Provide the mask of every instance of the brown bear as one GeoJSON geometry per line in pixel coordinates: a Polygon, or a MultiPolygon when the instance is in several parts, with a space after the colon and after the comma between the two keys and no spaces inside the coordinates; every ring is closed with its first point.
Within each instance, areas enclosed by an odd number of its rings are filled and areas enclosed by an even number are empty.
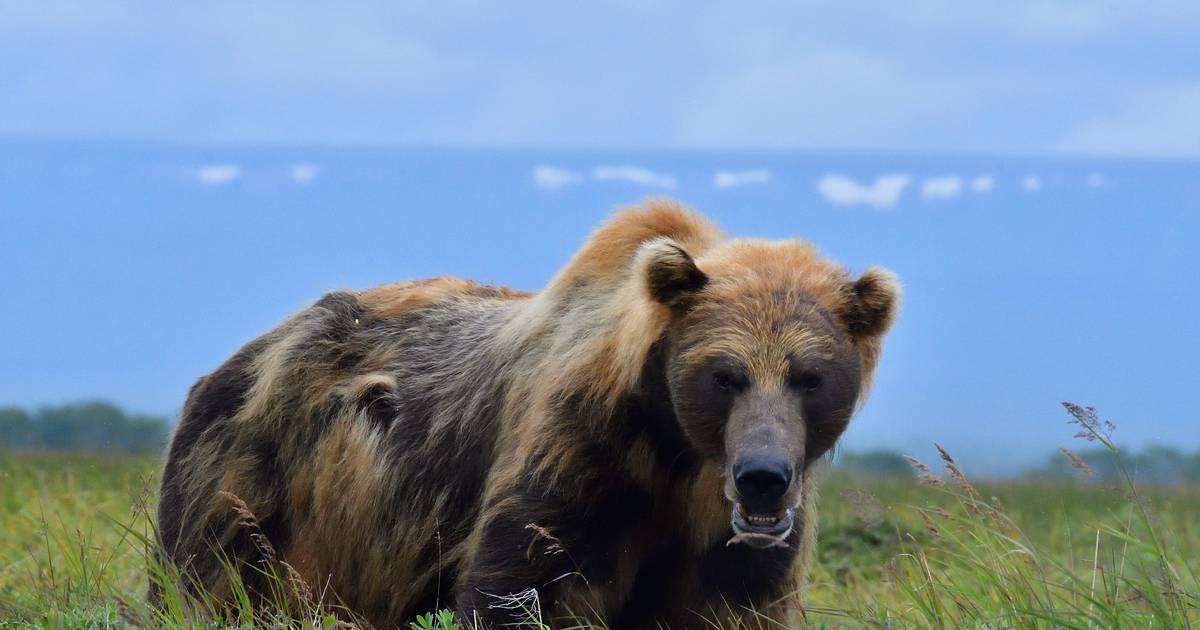
{"type": "Polygon", "coordinates": [[[259,551],[235,506],[254,512],[260,533],[296,573],[375,626],[395,627],[439,606],[453,608],[462,620],[489,627],[537,618],[552,626],[603,623],[612,628],[689,627],[783,621],[796,609],[816,531],[812,465],[833,446],[864,396],[898,306],[899,287],[892,273],[874,267],[856,279],[805,242],[727,239],[707,220],[671,201],[653,201],[621,212],[597,231],[542,292],[526,293],[445,277],[327,295],[244,348],[193,386],[172,440],[162,479],[159,520],[164,556],[213,597],[231,598],[228,564],[239,565],[248,588],[255,589],[259,551]]]}

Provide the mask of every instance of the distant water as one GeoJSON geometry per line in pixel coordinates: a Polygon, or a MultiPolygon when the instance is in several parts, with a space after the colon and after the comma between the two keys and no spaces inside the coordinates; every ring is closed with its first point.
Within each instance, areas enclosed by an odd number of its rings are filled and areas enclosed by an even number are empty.
{"type": "Polygon", "coordinates": [[[714,218],[732,234],[806,238],[857,271],[876,263],[895,269],[906,284],[905,312],[890,339],[872,396],[847,435],[848,448],[892,447],[930,458],[929,443],[936,439],[962,460],[968,472],[1009,473],[1072,441],[1061,399],[1093,404],[1118,425],[1118,437],[1134,445],[1161,442],[1185,448],[1200,447],[1200,340],[1197,242],[1200,238],[1200,162],[1039,159],[961,156],[752,153],[192,147],[143,144],[0,141],[0,266],[4,275],[0,330],[0,403],[31,405],[100,396],[144,412],[175,413],[189,385],[244,343],[331,288],[368,286],[412,277],[452,274],[529,289],[539,288],[614,207],[653,195],[674,195],[714,218]]]}

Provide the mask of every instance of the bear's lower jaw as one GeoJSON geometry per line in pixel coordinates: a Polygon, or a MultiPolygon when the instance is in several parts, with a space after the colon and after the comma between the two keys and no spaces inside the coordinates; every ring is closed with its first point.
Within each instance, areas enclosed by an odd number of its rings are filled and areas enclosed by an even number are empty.
{"type": "Polygon", "coordinates": [[[795,515],[795,508],[790,508],[780,514],[746,514],[739,504],[735,503],[731,515],[731,526],[736,536],[730,539],[729,544],[744,543],[757,548],[767,548],[777,546],[787,547],[786,539],[791,532],[794,525],[795,515]]]}

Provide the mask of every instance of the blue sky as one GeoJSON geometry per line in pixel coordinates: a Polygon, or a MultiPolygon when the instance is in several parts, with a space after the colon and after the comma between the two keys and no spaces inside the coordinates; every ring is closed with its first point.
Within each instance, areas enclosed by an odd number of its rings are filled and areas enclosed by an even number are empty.
{"type": "Polygon", "coordinates": [[[169,414],[177,410],[194,378],[214,368],[240,346],[329,290],[447,273],[527,289],[539,289],[615,206],[669,193],[706,212],[733,234],[808,238],[854,271],[879,263],[896,270],[906,285],[905,309],[890,339],[873,395],[846,435],[848,448],[892,447],[927,456],[935,439],[962,457],[971,471],[1013,472],[1072,440],[1059,400],[1095,404],[1120,427],[1118,437],[1136,446],[1156,442],[1200,449],[1195,361],[1200,349],[1194,318],[1200,304],[1193,243],[1200,231],[1198,163],[1178,161],[707,151],[191,147],[142,143],[0,141],[0,201],[5,217],[0,237],[0,267],[9,270],[0,317],[0,401],[26,405],[93,397],[109,398],[137,410],[169,414]]]}
{"type": "Polygon", "coordinates": [[[101,396],[144,412],[173,414],[193,381],[246,342],[329,290],[446,273],[536,290],[614,207],[653,195],[673,195],[709,214],[734,234],[808,238],[854,270],[881,263],[900,273],[908,295],[870,402],[846,435],[849,448],[894,447],[928,457],[935,438],[960,455],[969,471],[1011,472],[1072,441],[1058,400],[1096,404],[1131,445],[1158,442],[1198,449],[1200,280],[1194,272],[1200,220],[1200,4],[1156,2],[1154,12],[1110,3],[781,3],[695,8],[694,4],[436,3],[210,3],[196,9],[158,3],[0,1],[0,267],[5,275],[0,324],[0,404],[34,405],[101,396]]]}

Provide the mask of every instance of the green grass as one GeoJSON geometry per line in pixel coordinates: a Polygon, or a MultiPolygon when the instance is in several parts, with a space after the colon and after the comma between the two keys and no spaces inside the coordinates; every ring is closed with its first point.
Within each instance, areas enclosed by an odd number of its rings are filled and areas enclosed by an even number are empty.
{"type": "Polygon", "coordinates": [[[806,601],[810,624],[889,627],[1088,628],[1184,628],[1200,624],[1200,583],[1196,573],[1200,559],[1200,488],[1139,488],[1132,499],[1125,489],[1064,482],[1015,482],[976,484],[969,489],[947,481],[943,487],[920,487],[912,483],[832,479],[825,484],[819,554],[806,601]]]}
{"type": "MultiPolygon", "coordinates": [[[[807,623],[812,627],[943,628],[1200,628],[1200,487],[1108,487],[1071,481],[974,483],[949,475],[937,486],[901,479],[866,479],[830,474],[822,485],[820,549],[805,602],[807,623]]],[[[145,601],[147,571],[158,574],[146,551],[153,536],[146,501],[153,493],[157,462],[149,458],[0,453],[0,626],[85,627],[169,626],[282,625],[326,628],[341,624],[310,594],[299,593],[285,575],[278,578],[282,597],[290,602],[286,617],[253,610],[247,598],[237,617],[222,616],[172,590],[163,609],[152,610],[145,601]]],[[[433,612],[413,621],[415,629],[453,628],[452,618],[433,612]]]]}

